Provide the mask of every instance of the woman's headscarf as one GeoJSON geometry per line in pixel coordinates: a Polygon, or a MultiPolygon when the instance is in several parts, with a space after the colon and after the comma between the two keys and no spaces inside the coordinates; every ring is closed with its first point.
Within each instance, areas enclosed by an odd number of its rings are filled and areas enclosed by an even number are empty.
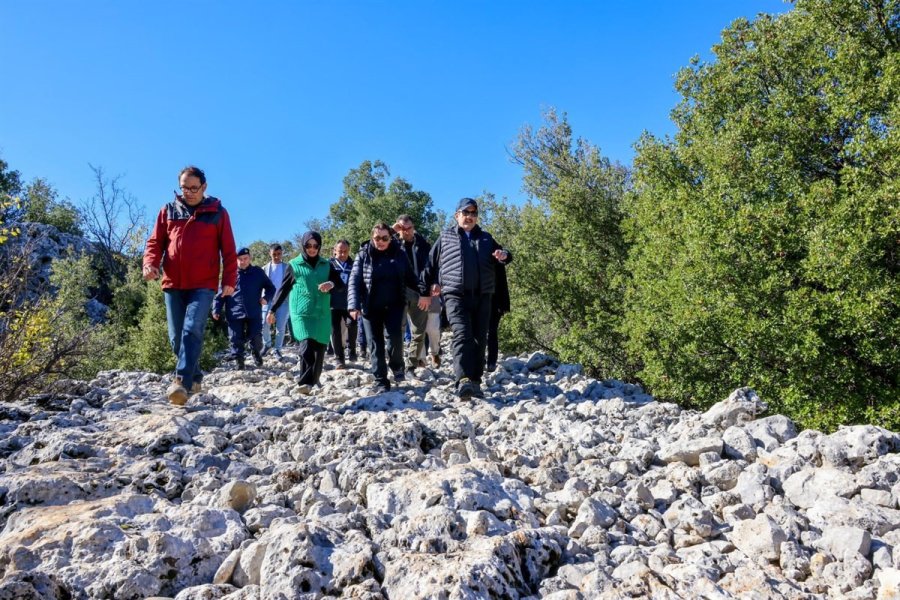
{"type": "Polygon", "coordinates": [[[315,267],[317,264],[322,252],[322,239],[320,233],[313,231],[308,231],[301,236],[301,253],[305,262],[307,262],[310,266],[315,267]],[[310,257],[306,251],[306,244],[310,241],[315,241],[319,246],[319,253],[314,257],[310,257]]]}

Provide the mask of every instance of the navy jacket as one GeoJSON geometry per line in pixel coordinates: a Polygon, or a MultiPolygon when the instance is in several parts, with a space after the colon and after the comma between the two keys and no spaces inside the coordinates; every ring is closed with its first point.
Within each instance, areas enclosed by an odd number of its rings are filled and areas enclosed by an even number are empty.
{"type": "Polygon", "coordinates": [[[262,319],[262,309],[260,301],[264,291],[267,302],[271,304],[276,289],[263,270],[259,266],[252,265],[245,269],[237,269],[237,284],[233,296],[223,297],[220,291],[214,299],[213,314],[222,314],[223,304],[225,309],[225,316],[229,319],[262,319]]]}

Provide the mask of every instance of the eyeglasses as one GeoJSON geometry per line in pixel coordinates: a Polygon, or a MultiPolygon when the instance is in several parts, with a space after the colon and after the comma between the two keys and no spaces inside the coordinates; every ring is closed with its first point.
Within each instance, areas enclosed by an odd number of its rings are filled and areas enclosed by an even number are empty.
{"type": "Polygon", "coordinates": [[[390,237],[386,235],[379,236],[377,235],[373,235],[372,237],[373,241],[380,242],[388,242],[390,239],[390,237]]]}
{"type": "Polygon", "coordinates": [[[313,243],[308,243],[304,245],[304,248],[309,249],[317,249],[320,247],[319,244],[313,243]]]}
{"type": "Polygon", "coordinates": [[[477,218],[478,216],[478,211],[476,210],[461,210],[460,213],[464,216],[468,217],[477,218]]]}
{"type": "Polygon", "coordinates": [[[179,186],[180,188],[183,192],[187,192],[196,193],[200,191],[202,187],[202,185],[200,186],[179,186]]]}

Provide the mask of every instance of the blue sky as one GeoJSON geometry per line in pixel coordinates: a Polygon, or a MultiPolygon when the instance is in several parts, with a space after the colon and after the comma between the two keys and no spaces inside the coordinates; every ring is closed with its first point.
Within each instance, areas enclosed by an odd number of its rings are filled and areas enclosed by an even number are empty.
{"type": "Polygon", "coordinates": [[[508,151],[524,124],[540,125],[542,111],[551,106],[567,114],[576,135],[596,144],[608,157],[630,165],[633,144],[644,129],[661,136],[674,132],[668,115],[678,99],[673,89],[674,74],[696,54],[708,59],[722,29],[737,17],[790,10],[779,0],[686,0],[682,2],[446,1],[287,2],[87,0],[0,0],[0,62],[3,66],[4,90],[0,96],[0,156],[27,179],[41,176],[76,203],[94,194],[90,163],[122,176],[121,184],[146,207],[148,219],[172,196],[180,167],[193,162],[208,172],[210,194],[221,198],[231,214],[237,242],[284,239],[304,230],[304,221],[327,215],[329,205],[340,197],[342,177],[365,159],[382,160],[399,176],[432,195],[436,208],[450,211],[458,198],[487,192],[521,202],[521,169],[510,161],[508,151]]]}

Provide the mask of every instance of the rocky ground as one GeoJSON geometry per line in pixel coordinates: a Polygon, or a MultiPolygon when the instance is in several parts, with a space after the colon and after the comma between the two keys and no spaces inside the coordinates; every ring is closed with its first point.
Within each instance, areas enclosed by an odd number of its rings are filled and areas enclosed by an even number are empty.
{"type": "Polygon", "coordinates": [[[797,429],[788,418],[764,415],[764,405],[752,390],[741,389],[703,414],[655,401],[636,386],[585,377],[578,366],[557,364],[542,354],[506,358],[486,382],[487,399],[464,402],[453,397],[450,369],[422,369],[391,393],[372,395],[372,377],[359,368],[324,373],[323,388],[308,396],[298,393],[290,351],[286,361],[247,371],[216,370],[205,379],[205,390],[184,409],[170,406],[163,395],[168,379],[147,373],[103,372],[92,382],[66,382],[55,392],[0,411],[0,598],[321,599],[627,598],[900,598],[900,435],[874,426],[849,427],[830,435],[797,429]]]}

